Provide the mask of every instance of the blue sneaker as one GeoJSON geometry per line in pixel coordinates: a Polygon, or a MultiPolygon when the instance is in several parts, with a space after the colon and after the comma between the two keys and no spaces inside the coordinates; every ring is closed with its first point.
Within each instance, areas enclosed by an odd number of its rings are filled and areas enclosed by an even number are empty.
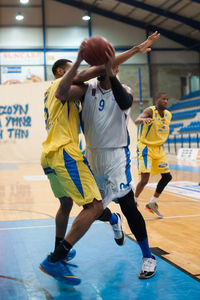
{"type": "Polygon", "coordinates": [[[56,262],[51,262],[50,258],[51,258],[49,254],[46,259],[40,264],[39,268],[45,273],[55,278],[60,281],[64,281],[66,284],[73,285],[77,285],[81,283],[81,281],[78,277],[74,276],[67,266],[67,264],[65,264],[60,260],[56,262]]]}
{"type": "Polygon", "coordinates": [[[76,255],[76,250],[72,248],[68,253],[66,257],[63,259],[65,263],[66,262],[72,260],[76,255]]]}

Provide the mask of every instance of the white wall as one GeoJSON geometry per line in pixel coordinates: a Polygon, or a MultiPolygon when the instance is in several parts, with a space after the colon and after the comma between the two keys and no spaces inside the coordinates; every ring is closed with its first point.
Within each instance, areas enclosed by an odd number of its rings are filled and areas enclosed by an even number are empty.
{"type": "Polygon", "coordinates": [[[84,39],[88,37],[88,28],[87,26],[81,27],[75,26],[71,26],[69,27],[65,27],[53,28],[51,27],[47,29],[46,40],[47,47],[52,48],[79,48],[80,45],[83,40],[84,39]]]}
{"type": "Polygon", "coordinates": [[[42,28],[38,28],[38,27],[34,28],[28,27],[29,28],[19,27],[0,27],[0,48],[4,49],[7,48],[15,49],[24,48],[42,48],[43,46],[43,41],[42,28]]]}
{"type": "MultiPolygon", "coordinates": [[[[46,39],[46,46],[50,48],[71,48],[78,47],[83,39],[89,35],[87,24],[81,18],[85,11],[53,0],[45,0],[46,39]]],[[[17,23],[14,20],[14,12],[18,10],[18,7],[10,8],[2,5],[1,9],[0,30],[0,49],[5,48],[19,49],[20,48],[41,48],[43,45],[42,20],[42,9],[40,6],[29,9],[25,7],[20,7],[21,12],[26,16],[22,24],[12,26],[17,23]]],[[[146,37],[146,30],[132,26],[92,13],[91,16],[92,34],[105,36],[115,47],[121,47],[126,46],[130,47],[143,41],[146,37]]],[[[199,63],[199,56],[196,52],[186,51],[170,52],[172,51],[157,51],[152,53],[152,63],[181,63],[185,64],[194,63],[199,63]]],[[[183,46],[161,35],[161,38],[155,43],[153,47],[160,48],[183,48],[183,46]]],[[[141,59],[138,56],[138,61],[130,61],[130,63],[146,63],[147,61],[144,55],[141,59]]],[[[16,2],[15,0],[1,0],[2,4],[8,4],[16,2]]],[[[41,0],[32,0],[32,5],[42,5],[41,0]]]]}
{"type": "Polygon", "coordinates": [[[158,64],[198,64],[199,62],[199,55],[197,52],[193,51],[152,51],[151,58],[151,63],[158,64]]]}

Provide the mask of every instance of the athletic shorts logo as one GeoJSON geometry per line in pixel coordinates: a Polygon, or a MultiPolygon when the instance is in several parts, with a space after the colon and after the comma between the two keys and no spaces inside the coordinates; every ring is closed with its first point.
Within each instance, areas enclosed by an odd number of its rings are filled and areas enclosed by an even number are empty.
{"type": "Polygon", "coordinates": [[[120,184],[120,190],[125,189],[130,185],[128,184],[124,184],[123,182],[121,183],[120,184]]]}
{"type": "Polygon", "coordinates": [[[169,165],[166,163],[162,163],[164,164],[161,164],[157,167],[161,168],[165,168],[169,165]]]}

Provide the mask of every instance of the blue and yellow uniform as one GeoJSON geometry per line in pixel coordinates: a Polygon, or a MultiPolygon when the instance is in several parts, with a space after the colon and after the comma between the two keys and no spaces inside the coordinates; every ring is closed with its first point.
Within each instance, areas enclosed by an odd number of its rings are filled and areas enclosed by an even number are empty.
{"type": "Polygon", "coordinates": [[[45,173],[47,175],[54,193],[55,197],[60,198],[65,196],[70,197],[80,206],[93,202],[93,199],[101,200],[101,196],[98,188],[87,161],[78,147],[79,141],[79,112],[76,103],[68,101],[60,101],[55,96],[55,92],[61,79],[62,78],[55,80],[55,81],[45,93],[44,106],[44,111],[46,127],[48,135],[42,146],[42,152],[41,163],[45,173]]]}
{"type": "Polygon", "coordinates": [[[153,112],[152,119],[155,120],[148,124],[141,124],[138,128],[138,139],[137,148],[138,166],[139,174],[144,173],[150,173],[153,175],[161,173],[169,173],[169,165],[162,147],[163,144],[166,140],[169,134],[169,126],[171,119],[171,114],[168,110],[164,110],[163,117],[161,117],[156,107],[157,106],[150,106],[153,112]]]}

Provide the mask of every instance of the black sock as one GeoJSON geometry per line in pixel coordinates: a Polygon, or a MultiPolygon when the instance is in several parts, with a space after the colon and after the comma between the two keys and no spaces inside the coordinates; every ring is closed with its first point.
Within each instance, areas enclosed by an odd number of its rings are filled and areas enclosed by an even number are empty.
{"type": "Polygon", "coordinates": [[[55,250],[52,254],[51,252],[51,261],[54,262],[55,262],[64,258],[65,258],[68,253],[72,247],[66,240],[63,240],[55,250]]]}
{"type": "Polygon", "coordinates": [[[63,239],[64,238],[56,237],[55,242],[55,247],[54,252],[55,250],[60,244],[63,239]]]}

